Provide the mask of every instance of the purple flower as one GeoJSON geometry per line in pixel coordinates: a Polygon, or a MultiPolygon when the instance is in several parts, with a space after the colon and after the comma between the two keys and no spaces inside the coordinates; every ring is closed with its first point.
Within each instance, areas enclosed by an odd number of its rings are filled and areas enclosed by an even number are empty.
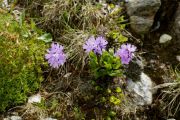
{"type": "Polygon", "coordinates": [[[90,53],[88,52],[92,51],[97,54],[102,54],[102,52],[106,47],[106,46],[108,43],[105,39],[104,37],[100,36],[95,39],[93,35],[92,37],[89,38],[83,46],[83,49],[85,49],[86,53],[90,53]]]}
{"type": "Polygon", "coordinates": [[[96,38],[95,45],[94,52],[98,54],[102,54],[102,49],[103,51],[106,47],[106,46],[108,43],[105,39],[104,37],[100,36],[96,38]]]}
{"type": "Polygon", "coordinates": [[[62,46],[57,43],[52,43],[51,46],[52,47],[48,50],[46,51],[48,52],[45,56],[45,57],[48,61],[48,62],[50,65],[51,66],[54,68],[58,68],[59,66],[64,64],[66,60],[66,56],[63,51],[63,46],[62,46]]]}
{"type": "Polygon", "coordinates": [[[115,54],[115,56],[119,56],[121,58],[122,64],[129,64],[130,60],[131,61],[133,57],[133,52],[135,52],[136,48],[134,45],[128,44],[122,44],[120,50],[119,48],[115,54]]]}
{"type": "Polygon", "coordinates": [[[95,47],[95,40],[94,36],[91,36],[86,42],[83,46],[83,50],[84,48],[87,54],[88,53],[94,49],[95,47]]]}

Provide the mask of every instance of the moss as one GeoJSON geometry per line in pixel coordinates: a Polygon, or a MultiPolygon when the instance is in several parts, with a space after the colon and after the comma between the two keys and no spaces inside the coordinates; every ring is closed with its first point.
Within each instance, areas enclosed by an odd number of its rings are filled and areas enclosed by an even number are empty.
{"type": "Polygon", "coordinates": [[[6,108],[16,105],[21,104],[25,102],[27,98],[27,95],[32,93],[36,91],[40,86],[40,82],[41,83],[43,79],[42,74],[41,65],[45,65],[44,60],[44,54],[46,47],[46,46],[42,41],[38,41],[35,34],[32,34],[32,36],[27,38],[22,37],[21,33],[22,33],[21,27],[19,25],[14,19],[13,16],[7,13],[1,13],[0,16],[0,52],[0,97],[0,112],[5,111],[6,108]]]}

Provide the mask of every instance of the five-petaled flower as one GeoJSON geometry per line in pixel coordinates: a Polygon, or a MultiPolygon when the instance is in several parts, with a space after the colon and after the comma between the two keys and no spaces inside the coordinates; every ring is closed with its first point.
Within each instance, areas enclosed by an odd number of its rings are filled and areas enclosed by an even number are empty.
{"type": "Polygon", "coordinates": [[[57,68],[61,65],[63,65],[66,61],[66,55],[63,51],[63,49],[64,49],[62,45],[60,45],[57,43],[52,43],[51,46],[52,47],[48,50],[46,51],[48,52],[45,56],[45,57],[48,61],[48,63],[49,63],[51,67],[56,68],[57,68]]]}
{"type": "Polygon", "coordinates": [[[97,54],[102,54],[102,51],[105,50],[106,46],[108,43],[105,39],[104,37],[100,36],[95,39],[94,35],[93,37],[92,35],[86,42],[83,46],[83,50],[84,48],[87,54],[88,53],[92,51],[97,54]]]}
{"type": "Polygon", "coordinates": [[[129,64],[130,60],[131,61],[133,57],[133,52],[137,51],[136,50],[136,47],[134,45],[128,44],[122,44],[120,48],[120,50],[119,48],[115,54],[115,56],[119,56],[121,58],[122,64],[129,64]]]}

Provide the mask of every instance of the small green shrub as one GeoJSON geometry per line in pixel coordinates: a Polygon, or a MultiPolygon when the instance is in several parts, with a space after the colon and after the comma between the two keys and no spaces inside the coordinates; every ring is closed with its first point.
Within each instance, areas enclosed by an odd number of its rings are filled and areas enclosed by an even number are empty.
{"type": "Polygon", "coordinates": [[[122,74],[121,68],[122,66],[121,62],[119,58],[114,56],[114,52],[112,51],[109,52],[105,51],[104,51],[101,56],[97,56],[96,54],[92,52],[89,54],[90,60],[90,67],[92,71],[93,72],[95,77],[98,78],[103,77],[103,78],[108,76],[113,77],[121,76],[122,74]]]}
{"type": "Polygon", "coordinates": [[[8,107],[20,104],[25,102],[28,94],[30,94],[36,91],[40,86],[40,84],[43,79],[42,74],[41,65],[44,64],[44,54],[46,47],[46,46],[43,41],[38,40],[36,39],[36,35],[34,34],[33,33],[31,37],[23,37],[21,34],[22,32],[18,22],[15,21],[12,16],[6,13],[4,14],[0,14],[0,52],[0,97],[0,112],[1,112],[5,111],[8,107]]]}
{"type": "Polygon", "coordinates": [[[124,95],[121,88],[117,86],[113,79],[115,77],[122,77],[123,73],[123,66],[119,57],[117,57],[114,55],[114,51],[111,49],[108,50],[110,51],[104,51],[103,50],[102,55],[97,55],[93,52],[91,51],[89,54],[89,63],[92,74],[93,75],[95,80],[91,82],[95,88],[96,92],[96,98],[95,98],[97,103],[95,103],[102,106],[106,106],[104,109],[104,115],[110,118],[114,118],[116,116],[116,112],[113,111],[113,107],[121,105],[124,95]]]}

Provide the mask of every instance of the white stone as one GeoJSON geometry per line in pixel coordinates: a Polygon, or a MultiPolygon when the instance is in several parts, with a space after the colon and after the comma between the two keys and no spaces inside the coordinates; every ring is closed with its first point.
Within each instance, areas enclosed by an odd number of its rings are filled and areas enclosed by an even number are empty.
{"type": "Polygon", "coordinates": [[[140,79],[140,81],[134,82],[133,81],[129,79],[127,82],[128,84],[127,83],[127,88],[134,96],[134,102],[138,105],[150,105],[152,102],[152,93],[153,95],[152,90],[153,84],[151,78],[147,75],[145,73],[141,72],[140,79]]]}
{"type": "Polygon", "coordinates": [[[180,55],[178,55],[177,57],[176,55],[176,59],[180,62],[180,55]]]}
{"type": "Polygon", "coordinates": [[[34,95],[30,97],[29,96],[28,103],[40,103],[41,101],[41,95],[39,94],[35,94],[37,95],[34,95]]]}
{"type": "Polygon", "coordinates": [[[23,119],[19,116],[12,116],[11,115],[10,120],[21,120],[23,119]]]}
{"type": "Polygon", "coordinates": [[[172,37],[171,36],[167,34],[164,34],[160,36],[159,43],[165,43],[172,40],[172,37]]]}
{"type": "Polygon", "coordinates": [[[180,21],[178,21],[178,25],[180,26],[180,21]]]}
{"type": "Polygon", "coordinates": [[[3,0],[2,6],[6,8],[9,7],[8,0],[3,0]]]}
{"type": "Polygon", "coordinates": [[[8,118],[3,118],[3,120],[11,120],[8,118]]]}

